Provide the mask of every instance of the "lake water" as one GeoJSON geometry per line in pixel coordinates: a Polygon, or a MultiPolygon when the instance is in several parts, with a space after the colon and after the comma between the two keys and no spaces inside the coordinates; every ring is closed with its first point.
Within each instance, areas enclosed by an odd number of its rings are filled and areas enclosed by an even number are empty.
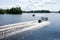
{"type": "Polygon", "coordinates": [[[50,14],[46,13],[42,14],[43,13],[24,13],[20,15],[19,14],[15,15],[11,14],[0,14],[0,26],[10,24],[22,22],[31,21],[40,19],[42,17],[48,17],[50,22],[51,22],[51,24],[47,26],[36,30],[30,31],[26,31],[22,33],[11,36],[7,38],[1,39],[2,40],[60,40],[60,14],[58,13],[48,13],[50,14]],[[35,17],[31,16],[34,14],[35,14],[35,17]]]}

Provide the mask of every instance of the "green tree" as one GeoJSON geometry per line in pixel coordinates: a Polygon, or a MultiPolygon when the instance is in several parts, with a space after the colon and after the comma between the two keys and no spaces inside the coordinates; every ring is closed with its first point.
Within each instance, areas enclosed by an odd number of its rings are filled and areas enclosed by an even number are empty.
{"type": "Polygon", "coordinates": [[[15,9],[14,7],[10,9],[9,12],[10,13],[16,14],[21,13],[22,13],[22,11],[20,7],[16,7],[15,9]]]}
{"type": "Polygon", "coordinates": [[[8,13],[11,14],[22,14],[22,12],[21,7],[13,7],[10,9],[0,9],[0,14],[8,13]]]}
{"type": "Polygon", "coordinates": [[[4,14],[6,12],[2,9],[0,9],[0,14],[4,14]]]}

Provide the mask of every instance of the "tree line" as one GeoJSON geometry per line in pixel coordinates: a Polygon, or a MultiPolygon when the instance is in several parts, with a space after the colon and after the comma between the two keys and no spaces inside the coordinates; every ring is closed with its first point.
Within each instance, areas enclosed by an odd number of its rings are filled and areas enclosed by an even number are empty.
{"type": "MultiPolygon", "coordinates": [[[[49,10],[31,10],[31,11],[23,11],[23,10],[21,10],[21,7],[13,7],[9,9],[0,9],[0,14],[22,14],[22,13],[53,13],[53,12],[50,11],[49,10]]],[[[60,13],[60,11],[57,12],[57,13],[60,13]]],[[[54,13],[56,13],[54,12],[54,13]]]]}
{"type": "Polygon", "coordinates": [[[0,9],[0,14],[22,14],[22,12],[21,7],[13,7],[9,9],[0,9]]]}
{"type": "Polygon", "coordinates": [[[29,11],[23,11],[23,13],[50,13],[50,11],[48,10],[33,10],[29,11]]]}
{"type": "Polygon", "coordinates": [[[60,11],[55,11],[43,10],[32,10],[30,11],[23,11],[23,13],[60,13],[60,11]]]}

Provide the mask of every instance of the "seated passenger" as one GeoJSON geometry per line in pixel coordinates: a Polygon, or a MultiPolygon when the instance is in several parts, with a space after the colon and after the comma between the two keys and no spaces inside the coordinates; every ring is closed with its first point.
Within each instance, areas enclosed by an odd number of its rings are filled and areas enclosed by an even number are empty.
{"type": "Polygon", "coordinates": [[[41,17],[41,18],[43,21],[47,21],[48,19],[48,17],[41,17]]]}
{"type": "Polygon", "coordinates": [[[42,20],[44,20],[44,17],[41,17],[42,20]]]}
{"type": "Polygon", "coordinates": [[[46,21],[49,19],[46,17],[45,20],[46,21]]]}

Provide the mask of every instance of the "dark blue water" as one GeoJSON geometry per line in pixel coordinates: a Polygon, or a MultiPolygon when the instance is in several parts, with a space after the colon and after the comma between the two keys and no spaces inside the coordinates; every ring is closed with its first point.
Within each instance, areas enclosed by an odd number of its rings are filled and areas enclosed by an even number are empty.
{"type": "Polygon", "coordinates": [[[35,15],[37,16],[33,17],[32,16],[33,13],[25,13],[21,15],[17,15],[7,14],[0,14],[0,25],[4,25],[14,23],[16,23],[28,21],[37,20],[41,18],[39,17],[45,16],[43,17],[48,17],[50,22],[51,22],[51,24],[45,27],[35,30],[22,32],[23,33],[19,33],[15,35],[11,36],[7,38],[1,39],[2,40],[60,40],[60,14],[58,13],[53,14],[55,13],[47,14],[46,12],[45,14],[39,13],[35,13],[35,15]]]}

